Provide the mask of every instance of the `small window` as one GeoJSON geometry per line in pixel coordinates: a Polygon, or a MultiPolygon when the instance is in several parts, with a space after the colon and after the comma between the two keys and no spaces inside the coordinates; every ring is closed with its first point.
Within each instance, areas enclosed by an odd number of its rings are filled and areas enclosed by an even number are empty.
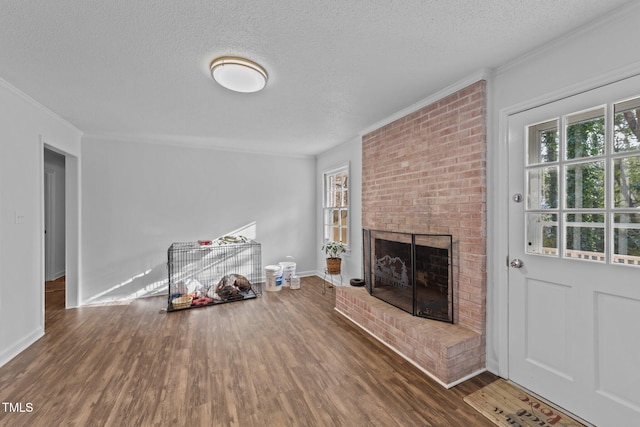
{"type": "Polygon", "coordinates": [[[324,241],[339,241],[349,246],[349,164],[337,168],[323,173],[324,191],[323,209],[324,227],[324,241]]]}

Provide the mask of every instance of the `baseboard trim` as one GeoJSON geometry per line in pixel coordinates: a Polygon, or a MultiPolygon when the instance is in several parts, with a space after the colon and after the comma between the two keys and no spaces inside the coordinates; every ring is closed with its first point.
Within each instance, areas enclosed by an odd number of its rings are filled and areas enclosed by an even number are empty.
{"type": "Polygon", "coordinates": [[[10,361],[42,337],[44,336],[44,329],[39,328],[33,332],[20,340],[8,349],[1,353],[0,354],[0,367],[4,366],[4,365],[10,361]]]}
{"type": "Polygon", "coordinates": [[[349,281],[343,275],[342,282],[340,282],[339,276],[335,276],[327,274],[323,272],[317,271],[313,274],[321,279],[325,280],[329,283],[334,286],[345,286],[350,285],[349,281]]]}

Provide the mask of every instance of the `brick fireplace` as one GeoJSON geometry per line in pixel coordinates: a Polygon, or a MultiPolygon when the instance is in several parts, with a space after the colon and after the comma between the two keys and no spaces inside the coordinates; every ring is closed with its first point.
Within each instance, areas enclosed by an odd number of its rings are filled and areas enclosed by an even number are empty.
{"type": "Polygon", "coordinates": [[[403,233],[448,234],[453,236],[453,252],[454,324],[414,317],[369,295],[364,289],[337,288],[336,309],[447,387],[451,386],[483,370],[485,365],[486,268],[486,81],[479,81],[363,136],[362,143],[362,220],[363,228],[403,233]]]}

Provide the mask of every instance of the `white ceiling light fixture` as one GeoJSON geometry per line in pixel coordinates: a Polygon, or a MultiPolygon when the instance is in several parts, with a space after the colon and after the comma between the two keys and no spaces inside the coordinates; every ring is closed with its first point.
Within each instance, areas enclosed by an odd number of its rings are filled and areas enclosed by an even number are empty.
{"type": "Polygon", "coordinates": [[[227,89],[238,92],[247,93],[256,92],[262,90],[266,85],[268,77],[266,70],[258,64],[252,61],[243,58],[226,56],[218,58],[212,61],[210,68],[213,79],[219,84],[227,89]]]}

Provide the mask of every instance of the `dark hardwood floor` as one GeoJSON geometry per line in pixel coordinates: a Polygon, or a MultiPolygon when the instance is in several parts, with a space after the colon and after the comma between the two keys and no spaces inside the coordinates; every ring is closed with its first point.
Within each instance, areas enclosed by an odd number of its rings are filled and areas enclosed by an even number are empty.
{"type": "Polygon", "coordinates": [[[300,290],[284,289],[253,300],[167,313],[165,297],[139,299],[125,305],[96,306],[67,310],[63,308],[64,292],[47,292],[46,335],[0,369],[0,402],[21,403],[24,412],[9,412],[0,407],[0,426],[400,426],[493,426],[490,422],[463,401],[463,397],[497,378],[486,372],[448,391],[334,311],[334,290],[322,295],[322,279],[315,277],[303,278],[300,290]]]}
{"type": "Polygon", "coordinates": [[[65,310],[65,302],[66,278],[63,276],[55,280],[45,282],[45,333],[49,332],[50,328],[54,327],[56,322],[63,317],[65,310]]]}

